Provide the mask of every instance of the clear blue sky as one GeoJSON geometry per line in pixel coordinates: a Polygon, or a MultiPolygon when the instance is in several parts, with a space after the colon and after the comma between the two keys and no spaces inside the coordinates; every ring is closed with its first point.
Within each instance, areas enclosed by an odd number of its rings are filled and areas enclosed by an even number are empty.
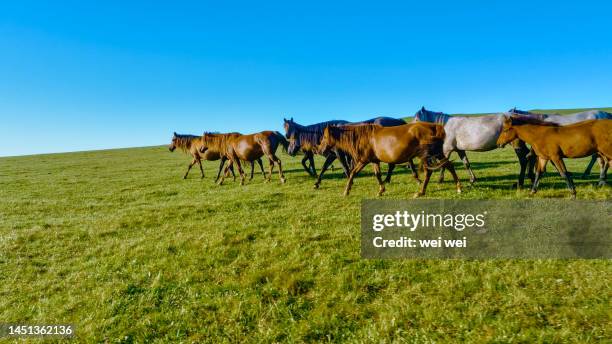
{"type": "Polygon", "coordinates": [[[298,122],[309,123],[331,119],[360,120],[376,115],[409,116],[422,106],[451,113],[504,111],[513,106],[524,108],[562,108],[612,106],[612,6],[607,2],[576,1],[565,3],[557,1],[448,1],[352,2],[312,1],[252,2],[220,1],[166,2],[160,5],[134,1],[62,2],[3,1],[0,5],[0,156],[107,148],[167,144],[173,132],[200,134],[203,130],[252,132],[267,129],[282,130],[282,116],[293,116],[298,122]]]}

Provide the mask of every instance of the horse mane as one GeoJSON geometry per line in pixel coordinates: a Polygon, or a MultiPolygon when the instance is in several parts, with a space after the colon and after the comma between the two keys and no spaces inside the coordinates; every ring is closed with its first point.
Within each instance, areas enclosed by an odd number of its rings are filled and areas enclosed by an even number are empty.
{"type": "Polygon", "coordinates": [[[452,116],[442,112],[436,112],[428,110],[427,110],[423,107],[414,115],[415,119],[418,119],[417,118],[421,121],[435,123],[444,125],[452,116]],[[426,120],[423,119],[423,117],[426,117],[426,120]]]}
{"type": "Polygon", "coordinates": [[[227,150],[227,145],[230,138],[234,135],[239,133],[229,133],[225,134],[217,133],[204,133],[202,137],[202,142],[209,150],[213,150],[222,153],[220,154],[225,154],[227,150]]]}
{"type": "Polygon", "coordinates": [[[174,138],[175,140],[175,146],[182,150],[183,152],[187,152],[191,147],[194,141],[198,140],[202,137],[199,136],[186,134],[175,134],[174,138]]]}
{"type": "Polygon", "coordinates": [[[382,128],[382,126],[377,124],[362,124],[358,125],[353,125],[331,126],[328,128],[330,134],[336,143],[336,146],[343,151],[348,153],[353,159],[356,159],[363,154],[364,150],[369,146],[370,137],[373,131],[378,128],[382,128]]]}
{"type": "Polygon", "coordinates": [[[515,107],[508,111],[508,113],[518,115],[535,115],[537,114],[529,111],[527,111],[518,109],[515,107]]]}
{"type": "Polygon", "coordinates": [[[298,124],[292,120],[288,122],[293,126],[293,134],[298,136],[299,142],[306,142],[314,146],[318,145],[322,138],[325,127],[341,125],[349,123],[349,122],[341,120],[332,120],[324,122],[314,124],[306,126],[298,124]]]}
{"type": "Polygon", "coordinates": [[[547,122],[539,118],[527,116],[519,115],[513,115],[510,117],[512,124],[516,126],[521,125],[537,125],[544,126],[559,127],[560,125],[556,123],[552,122],[547,122]]]}

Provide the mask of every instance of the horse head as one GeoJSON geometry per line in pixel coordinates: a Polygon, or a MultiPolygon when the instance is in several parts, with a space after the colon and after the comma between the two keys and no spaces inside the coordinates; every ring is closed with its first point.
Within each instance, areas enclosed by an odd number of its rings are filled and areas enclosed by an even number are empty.
{"type": "Polygon", "coordinates": [[[294,127],[295,123],[293,119],[293,117],[291,117],[288,121],[285,117],[284,119],[283,117],[284,123],[285,136],[288,140],[295,130],[294,127]]]}
{"type": "Polygon", "coordinates": [[[507,144],[515,140],[518,136],[513,126],[513,116],[505,116],[501,132],[498,138],[496,143],[499,148],[503,148],[507,144]]]}
{"type": "Polygon", "coordinates": [[[175,131],[171,140],[170,146],[169,144],[168,148],[170,152],[172,152],[176,149],[177,143],[177,134],[175,131]]]}
{"type": "Polygon", "coordinates": [[[325,155],[329,154],[329,153],[334,146],[334,140],[333,136],[331,132],[332,131],[334,127],[327,125],[323,131],[323,134],[320,143],[317,148],[319,153],[320,154],[325,155]]]}
{"type": "Polygon", "coordinates": [[[300,135],[297,135],[293,134],[288,138],[289,144],[287,149],[287,153],[292,156],[295,156],[301,148],[300,135]]]}

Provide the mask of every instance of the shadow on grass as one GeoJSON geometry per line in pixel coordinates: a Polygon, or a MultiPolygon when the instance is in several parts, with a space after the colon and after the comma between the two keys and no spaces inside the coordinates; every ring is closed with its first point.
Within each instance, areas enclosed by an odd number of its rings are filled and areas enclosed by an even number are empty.
{"type": "MultiPolygon", "coordinates": [[[[515,184],[518,180],[518,175],[511,174],[488,176],[477,178],[477,181],[473,185],[474,187],[483,186],[495,190],[504,190],[515,189],[515,184]]],[[[546,189],[568,189],[565,180],[559,178],[559,174],[549,173],[545,173],[541,178],[539,186],[539,189],[545,188],[546,189]]],[[[576,187],[593,185],[597,185],[597,179],[583,179],[574,177],[573,181],[576,187]]],[[[526,177],[525,180],[524,189],[530,189],[532,184],[530,180],[526,177]]],[[[452,180],[445,180],[445,183],[452,183],[452,180]]],[[[462,179],[462,183],[466,184],[466,181],[462,179]]]]}
{"type": "MultiPolygon", "coordinates": [[[[518,160],[501,160],[503,161],[481,162],[470,162],[470,166],[472,170],[478,170],[494,168],[510,164],[516,164],[517,171],[520,167],[518,160]]],[[[460,160],[459,162],[455,161],[456,168],[460,167],[465,169],[462,162],[460,160]]]]}

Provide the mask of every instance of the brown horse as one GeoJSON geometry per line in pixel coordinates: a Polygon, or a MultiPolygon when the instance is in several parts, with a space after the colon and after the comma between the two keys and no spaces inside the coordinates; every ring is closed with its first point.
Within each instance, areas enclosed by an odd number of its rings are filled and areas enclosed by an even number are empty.
{"type": "Polygon", "coordinates": [[[323,153],[335,147],[347,152],[353,158],[354,166],[350,173],[344,193],[345,196],[349,194],[352,186],[354,177],[369,163],[373,163],[375,177],[379,184],[379,196],[383,194],[385,190],[384,182],[381,177],[380,162],[385,162],[389,164],[400,164],[410,162],[414,157],[419,157],[426,173],[425,178],[420,189],[414,196],[415,198],[424,195],[433,170],[444,166],[451,172],[456,184],[457,192],[461,192],[461,185],[451,162],[445,158],[442,150],[445,134],[443,126],[431,123],[419,122],[391,127],[385,127],[369,124],[365,125],[328,127],[324,130],[323,136],[319,149],[323,153]],[[431,162],[436,159],[441,160],[436,167],[430,166],[431,162]]]}
{"type": "Polygon", "coordinates": [[[606,173],[612,158],[612,120],[601,119],[597,120],[590,120],[564,126],[527,117],[513,116],[504,120],[503,129],[496,143],[501,147],[517,138],[521,139],[531,145],[538,157],[535,180],[532,187],[531,194],[536,193],[540,178],[549,160],[551,160],[561,176],[565,180],[573,198],[576,198],[576,191],[571,177],[571,173],[567,171],[563,158],[580,158],[598,154],[603,163],[600,173],[599,186],[606,185],[606,173]]]}
{"type": "Polygon", "coordinates": [[[265,155],[269,160],[270,166],[268,180],[270,182],[275,163],[279,165],[279,174],[281,182],[285,183],[286,179],[283,173],[281,160],[276,155],[276,151],[280,143],[286,151],[288,146],[288,142],[281,133],[273,131],[262,131],[262,132],[246,135],[240,135],[236,136],[224,135],[204,134],[202,137],[202,145],[199,151],[203,153],[210,149],[217,149],[230,161],[224,173],[219,181],[220,186],[234,164],[237,164],[241,179],[241,185],[244,185],[244,173],[241,166],[240,161],[247,161],[251,162],[259,159],[265,155]]]}
{"type": "MultiPolygon", "coordinates": [[[[172,153],[177,147],[184,152],[191,155],[193,159],[188,168],[183,178],[186,179],[191,169],[196,163],[199,165],[201,172],[201,178],[204,178],[204,173],[202,164],[202,160],[207,161],[212,161],[221,160],[219,168],[215,182],[219,179],[221,171],[227,159],[226,157],[221,154],[219,150],[212,149],[202,153],[199,150],[202,145],[202,137],[193,135],[181,135],[174,132],[170,145],[168,147],[172,153]]],[[[254,168],[254,163],[251,161],[251,179],[253,178],[254,168]]],[[[263,174],[263,166],[260,158],[258,161],[263,174]]],[[[238,136],[240,133],[230,133],[226,135],[238,136]]],[[[230,170],[235,179],[235,176],[233,166],[230,170]]]]}

